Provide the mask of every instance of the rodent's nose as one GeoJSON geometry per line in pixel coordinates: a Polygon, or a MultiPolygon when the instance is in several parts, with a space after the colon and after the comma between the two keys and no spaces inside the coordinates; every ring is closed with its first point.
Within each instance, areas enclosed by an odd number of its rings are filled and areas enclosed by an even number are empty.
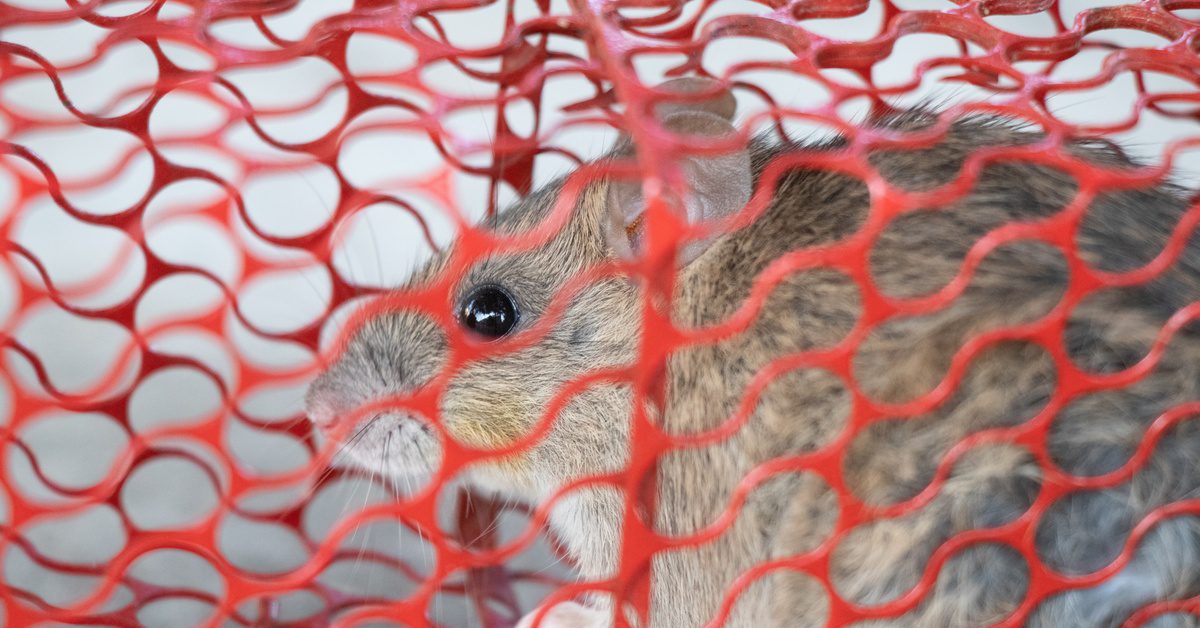
{"type": "Polygon", "coordinates": [[[306,412],[310,421],[321,428],[327,428],[335,423],[338,413],[334,407],[318,398],[314,399],[310,394],[309,400],[306,404],[306,412]]]}
{"type": "Polygon", "coordinates": [[[350,406],[344,396],[337,391],[336,387],[331,384],[329,372],[320,376],[309,385],[305,400],[305,410],[310,421],[320,428],[325,429],[334,425],[338,419],[350,406]]]}

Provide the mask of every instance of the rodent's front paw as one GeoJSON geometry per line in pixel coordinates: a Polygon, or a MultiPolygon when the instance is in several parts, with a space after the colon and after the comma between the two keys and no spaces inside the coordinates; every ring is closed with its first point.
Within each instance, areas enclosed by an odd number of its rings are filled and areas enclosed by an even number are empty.
{"type": "Polygon", "coordinates": [[[540,621],[535,624],[535,619],[542,608],[537,609],[524,616],[515,628],[592,628],[608,628],[612,624],[610,614],[573,602],[560,602],[551,608],[542,616],[540,621]]]}

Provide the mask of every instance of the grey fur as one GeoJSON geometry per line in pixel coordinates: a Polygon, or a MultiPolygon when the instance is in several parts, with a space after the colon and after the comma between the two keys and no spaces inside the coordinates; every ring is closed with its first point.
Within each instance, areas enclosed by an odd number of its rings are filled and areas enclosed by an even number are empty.
{"type": "MultiPolygon", "coordinates": [[[[621,277],[594,283],[573,300],[562,320],[533,348],[468,366],[456,375],[442,405],[448,432],[476,444],[503,445],[532,427],[557,389],[586,372],[634,361],[639,340],[640,289],[621,277]]],[[[855,604],[874,605],[897,599],[917,583],[933,550],[959,531],[1009,523],[1025,512],[1042,487],[1043,469],[1030,451],[1013,443],[976,446],[958,461],[938,496],[918,511],[853,529],[833,550],[829,579],[839,594],[855,604]]],[[[927,486],[940,459],[957,440],[987,428],[1023,424],[1043,411],[1056,385],[1056,368],[1044,349],[1032,343],[1004,342],[978,356],[955,395],[924,416],[872,424],[853,436],[842,462],[847,486],[869,504],[891,504],[910,498],[927,486]]],[[[853,359],[861,391],[880,401],[903,402],[929,392],[945,375],[951,357],[967,339],[987,329],[1033,320],[1054,308],[1065,290],[1068,264],[1062,252],[1044,243],[1021,242],[996,250],[983,261],[965,293],[942,311],[887,323],[870,334],[853,359]]],[[[834,345],[852,329],[862,309],[857,284],[834,270],[796,272],[774,290],[750,330],[716,344],[692,347],[669,360],[665,428],[687,434],[716,426],[737,410],[746,382],[780,355],[834,345]]],[[[717,519],[744,474],[763,461],[816,450],[844,430],[852,397],[842,381],[820,370],[800,368],[768,386],[748,424],[725,444],[669,453],[660,462],[657,526],[662,534],[689,534],[717,519]]],[[[757,222],[717,240],[680,272],[674,314],[680,327],[718,324],[742,305],[758,272],[786,252],[844,239],[862,226],[871,202],[865,185],[855,178],[825,171],[793,170],[779,181],[774,201],[757,222]]],[[[731,580],[761,560],[797,555],[822,544],[837,518],[838,503],[822,478],[807,473],[780,475],[755,490],[730,529],[712,544],[659,556],[653,568],[652,626],[696,626],[711,618],[731,580]]],[[[1066,173],[1029,163],[1003,162],[985,168],[970,194],[946,208],[903,216],[885,229],[869,256],[873,280],[888,294],[907,297],[935,292],[957,273],[967,248],[997,224],[1052,215],[1071,201],[1077,185],[1066,173]]],[[[1200,422],[1193,419],[1171,429],[1140,473],[1116,488],[1070,494],[1047,511],[1036,530],[1037,551],[1048,566],[1069,574],[1090,574],[1120,553],[1134,524],[1158,505],[1200,497],[1200,422]]],[[[1050,458],[1068,472],[1096,476],[1124,465],[1152,420],[1165,408],[1200,397],[1199,340],[1187,330],[1175,337],[1161,363],[1145,380],[1119,390],[1080,396],[1055,417],[1047,438],[1050,458]]],[[[571,478],[623,468],[628,455],[630,392],[626,385],[596,385],[570,402],[543,441],[518,460],[478,466],[475,482],[539,502],[571,478]]],[[[1179,516],[1161,522],[1144,538],[1127,567],[1099,586],[1054,595],[1034,610],[1028,624],[1036,626],[1113,626],[1150,601],[1200,595],[1200,516],[1179,516]]],[[[379,395],[416,389],[436,373],[445,357],[444,331],[415,315],[378,316],[356,333],[343,357],[313,385],[309,399],[313,415],[325,421],[379,395]]],[[[1200,297],[1200,244],[1193,242],[1168,274],[1146,286],[1101,292],[1073,311],[1067,344],[1072,360],[1089,371],[1112,372],[1139,361],[1171,313],[1200,297]]],[[[589,186],[561,234],[538,251],[480,262],[460,283],[462,292],[483,282],[500,283],[518,298],[525,329],[538,319],[566,279],[607,259],[605,182],[589,186]]],[[[944,565],[930,594],[906,616],[869,625],[964,626],[993,622],[1014,611],[1026,592],[1029,567],[1019,553],[1003,544],[985,543],[963,548],[944,565]]],[[[1157,255],[1187,205],[1179,190],[1165,186],[1103,194],[1092,203],[1077,240],[1083,260],[1106,271],[1133,269],[1157,255]]],[[[1030,144],[1039,136],[1002,122],[976,119],[956,122],[940,145],[920,151],[875,152],[871,163],[890,183],[912,190],[932,189],[956,177],[965,158],[981,147],[1030,144]]],[[[577,491],[552,513],[552,523],[588,580],[611,576],[619,550],[622,501],[611,489],[577,491]]],[[[731,625],[820,625],[829,606],[824,590],[801,571],[779,571],[749,588],[737,603],[731,625]]],[[[427,473],[438,465],[437,439],[408,420],[390,414],[374,424],[355,451],[374,470],[387,430],[403,430],[403,454],[388,461],[390,473],[427,473]]],[[[502,234],[526,231],[544,219],[560,188],[554,183],[488,223],[502,234]]],[[[1070,149],[1087,160],[1118,170],[1133,165],[1112,147],[1078,144],[1070,149]]],[[[749,147],[755,179],[772,159],[799,148],[759,139],[749,147]]],[[[922,127],[932,116],[920,111],[880,121],[896,131],[922,127]]],[[[1179,615],[1160,618],[1155,625],[1195,625],[1193,620],[1179,615]]],[[[437,259],[414,282],[426,281],[443,267],[437,259]]],[[[837,141],[804,149],[835,150],[837,141]]]]}

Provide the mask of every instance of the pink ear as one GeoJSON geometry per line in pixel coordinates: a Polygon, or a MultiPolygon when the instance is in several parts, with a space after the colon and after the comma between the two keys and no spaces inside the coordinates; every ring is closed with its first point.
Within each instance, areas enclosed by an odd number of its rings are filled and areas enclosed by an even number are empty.
{"type": "MultiPolygon", "coordinates": [[[[683,156],[680,165],[685,175],[687,189],[683,205],[689,225],[723,218],[741,210],[751,197],[753,184],[749,154],[744,150],[719,155],[683,156]]],[[[645,205],[641,180],[615,180],[610,183],[607,197],[608,209],[607,233],[610,250],[616,257],[631,257],[639,250],[644,233],[644,217],[645,205]]],[[[663,125],[674,133],[718,139],[730,136],[737,132],[728,120],[705,110],[690,109],[673,113],[664,118],[663,125]]],[[[686,265],[701,255],[715,238],[700,241],[691,241],[679,252],[679,265],[686,265]]]]}

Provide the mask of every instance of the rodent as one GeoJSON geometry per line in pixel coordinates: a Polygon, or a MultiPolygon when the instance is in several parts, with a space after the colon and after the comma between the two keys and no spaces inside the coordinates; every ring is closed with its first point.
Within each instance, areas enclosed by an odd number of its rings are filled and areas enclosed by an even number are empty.
{"type": "MultiPolygon", "coordinates": [[[[830,585],[853,604],[871,606],[895,600],[917,585],[935,548],[958,531],[1004,525],[1025,514],[1043,487],[1046,464],[1083,477],[1108,473],[1128,462],[1153,420],[1170,407],[1200,398],[1200,337],[1184,326],[1145,379],[1112,390],[1080,393],[1051,409],[1061,367],[1039,343],[1008,339],[988,346],[968,366],[957,391],[931,410],[907,420],[881,420],[846,433],[852,404],[900,404],[920,397],[941,382],[964,343],[985,330],[1031,322],[1060,306],[1069,275],[1082,264],[1112,273],[1140,267],[1159,255],[1189,204],[1181,188],[1160,184],[1100,192],[1092,199],[1075,238],[1079,261],[1046,242],[1023,240],[993,250],[980,262],[965,292],[934,313],[896,317],[867,334],[851,359],[861,398],[829,371],[804,367],[785,372],[763,390],[747,423],[724,443],[666,454],[659,461],[656,523],[662,535],[692,534],[718,518],[745,473],[767,460],[814,451],[843,437],[845,488],[870,505],[896,504],[922,493],[949,448],[971,433],[1050,420],[1043,447],[1003,439],[981,440],[957,459],[939,492],[913,512],[861,525],[838,539],[829,563],[830,585]]],[[[466,365],[450,379],[439,404],[444,433],[475,446],[503,447],[533,428],[560,387],[588,372],[632,363],[640,340],[641,288],[627,277],[607,275],[574,295],[556,324],[533,346],[466,365]]],[[[716,343],[691,347],[668,358],[661,425],[674,434],[711,429],[735,413],[754,374],[780,356],[834,346],[855,330],[864,308],[859,284],[838,270],[796,271],[774,288],[748,330],[716,343]]],[[[682,329],[720,324],[743,306],[755,277],[774,260],[791,251],[845,241],[865,226],[872,200],[866,184],[854,175],[798,166],[779,176],[771,202],[753,223],[686,247],[680,255],[672,316],[682,329]]],[[[539,249],[485,259],[458,280],[445,318],[484,335],[518,334],[536,322],[568,279],[639,246],[641,203],[638,184],[600,179],[585,187],[561,231],[539,249]]],[[[903,214],[886,225],[865,259],[873,282],[890,297],[934,294],[958,273],[969,248],[997,225],[1042,220],[1062,212],[1080,187],[1066,171],[1025,160],[1000,160],[982,167],[969,192],[946,206],[903,214]]],[[[733,578],[761,561],[803,554],[825,541],[838,517],[839,500],[816,473],[784,473],[753,490],[730,529],[706,546],[659,555],[652,568],[650,626],[701,626],[713,618],[733,578]]],[[[1064,574],[1091,574],[1118,557],[1136,523],[1159,505],[1200,497],[1200,419],[1182,420],[1164,433],[1140,471],[1114,488],[1065,494],[1044,512],[1034,543],[1044,564],[1064,574]]],[[[627,462],[632,392],[627,384],[602,382],[571,398],[536,447],[473,470],[472,481],[538,503],[573,478],[622,469],[627,462]]],[[[449,332],[424,315],[396,311],[367,319],[308,390],[308,414],[324,427],[371,399],[418,390],[437,374],[447,358],[449,332]]],[[[1094,585],[1053,594],[1030,612],[1029,626],[1116,626],[1147,603],[1200,595],[1200,515],[1166,517],[1145,535],[1126,567],[1094,585]]],[[[1090,373],[1116,373],[1143,360],[1168,318],[1200,296],[1200,243],[1189,241],[1169,270],[1146,284],[1096,292],[1073,308],[1064,339],[1070,363],[1090,373]]],[[[995,622],[1017,609],[1029,585],[1029,566],[1014,547],[991,542],[967,545],[946,560],[924,600],[902,616],[865,625],[972,626],[995,622]]],[[[966,117],[953,121],[938,142],[921,149],[874,150],[867,161],[887,183],[907,191],[929,191],[956,179],[968,157],[984,147],[1034,146],[1043,136],[1002,118],[966,117]]],[[[690,217],[721,218],[742,210],[769,163],[794,151],[840,151],[845,139],[802,145],[758,137],[736,154],[690,157],[684,168],[696,193],[685,207],[690,217]]],[[[580,488],[551,512],[550,522],[585,580],[603,580],[616,570],[623,502],[614,489],[580,488]]],[[[760,580],[737,599],[729,626],[805,626],[825,624],[830,603],[821,583],[800,571],[783,569],[760,580]]],[[[363,427],[351,451],[366,469],[392,474],[429,474],[440,464],[437,429],[411,417],[391,412],[363,427]]],[[[684,78],[659,87],[663,94],[693,94],[660,110],[663,126],[679,132],[725,138],[734,132],[732,96],[705,80],[684,78]]],[[[561,180],[537,191],[483,224],[501,234],[525,233],[546,219],[561,190],[561,180]]],[[[1111,144],[1068,140],[1063,152],[1111,172],[1130,172],[1137,165],[1111,144]]],[[[587,605],[561,604],[545,617],[544,626],[610,625],[612,613],[601,596],[587,605]]],[[[896,133],[924,130],[938,118],[928,109],[883,116],[870,123],[896,133]]],[[[443,254],[412,278],[413,286],[433,280],[446,266],[443,254]]],[[[1200,625],[1196,617],[1159,616],[1153,626],[1200,625]]]]}

